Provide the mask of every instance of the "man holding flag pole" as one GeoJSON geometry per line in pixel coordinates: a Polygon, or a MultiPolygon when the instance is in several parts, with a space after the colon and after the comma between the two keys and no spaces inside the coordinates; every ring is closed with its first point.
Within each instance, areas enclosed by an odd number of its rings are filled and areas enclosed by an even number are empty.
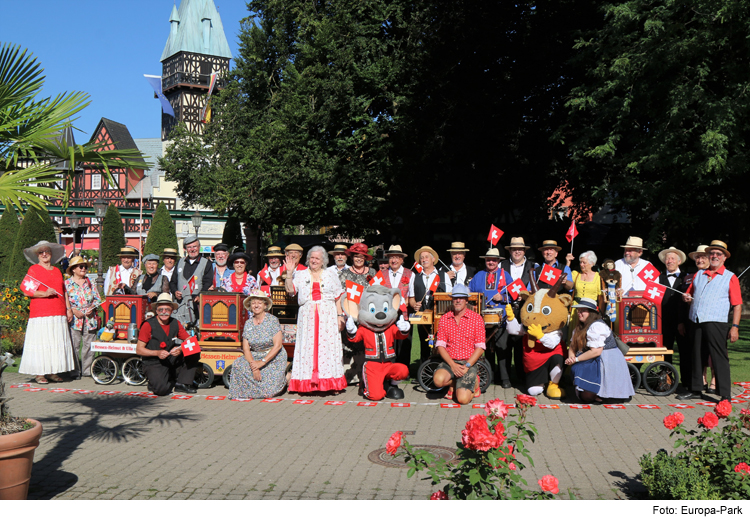
{"type": "MultiPolygon", "coordinates": [[[[434,303],[433,292],[452,292],[452,283],[445,272],[438,271],[435,266],[439,259],[437,252],[429,246],[423,246],[416,251],[414,255],[415,261],[418,261],[420,272],[412,274],[409,285],[409,305],[414,312],[434,309],[434,303]]],[[[430,332],[430,328],[424,325],[418,325],[418,332],[421,352],[419,356],[421,360],[427,359],[432,352],[428,342],[430,332]]]]}

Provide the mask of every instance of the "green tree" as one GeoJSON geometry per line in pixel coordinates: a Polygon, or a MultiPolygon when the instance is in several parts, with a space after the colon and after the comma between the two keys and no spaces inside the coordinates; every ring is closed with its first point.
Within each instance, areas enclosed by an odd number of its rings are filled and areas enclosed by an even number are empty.
{"type": "Polygon", "coordinates": [[[20,224],[16,211],[7,207],[0,218],[0,280],[5,279],[7,272],[10,268],[15,242],[19,232],[20,224]]]}
{"type": "MultiPolygon", "coordinates": [[[[177,236],[174,222],[171,217],[165,203],[160,203],[157,207],[148,234],[144,247],[144,255],[152,253],[157,255],[161,255],[162,251],[166,248],[178,249],[178,245],[177,236]]],[[[160,260],[160,266],[164,263],[160,260]]]]}
{"type": "Polygon", "coordinates": [[[34,245],[40,241],[45,240],[53,243],[57,241],[52,224],[46,212],[41,212],[32,208],[27,211],[21,223],[15,243],[13,247],[13,252],[10,267],[7,273],[7,280],[14,281],[19,281],[23,279],[31,265],[25,257],[23,250],[34,245]]]}
{"type": "Polygon", "coordinates": [[[116,256],[126,244],[124,228],[119,210],[114,205],[108,205],[102,224],[102,239],[100,257],[102,260],[103,270],[107,270],[108,267],[116,265],[120,263],[120,259],[116,256]]]}
{"type": "Polygon", "coordinates": [[[699,0],[685,3],[662,0],[636,0],[602,5],[606,25],[577,42],[578,62],[586,67],[588,77],[570,92],[568,122],[558,130],[557,139],[569,146],[568,180],[576,201],[600,205],[608,203],[630,215],[633,233],[648,235],[648,245],[653,249],[662,248],[665,240],[679,247],[693,247],[697,242],[726,237],[730,245],[747,239],[748,223],[738,220],[747,216],[750,188],[745,181],[750,165],[747,143],[750,136],[750,80],[746,72],[750,57],[750,4],[741,1],[699,0]]]}
{"type": "Polygon", "coordinates": [[[230,215],[226,223],[225,224],[222,236],[222,242],[226,244],[231,248],[234,247],[238,250],[244,251],[244,244],[242,236],[242,230],[239,218],[235,215],[230,215]]]}

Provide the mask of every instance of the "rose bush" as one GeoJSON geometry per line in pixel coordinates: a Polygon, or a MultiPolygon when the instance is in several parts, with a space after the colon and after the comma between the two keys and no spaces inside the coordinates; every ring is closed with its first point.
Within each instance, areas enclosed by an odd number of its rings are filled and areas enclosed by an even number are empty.
{"type": "Polygon", "coordinates": [[[464,499],[550,499],[559,492],[557,479],[549,474],[538,481],[541,491],[526,489],[527,483],[518,471],[527,466],[516,457],[520,454],[533,467],[533,462],[526,447],[526,441],[533,442],[537,433],[536,429],[527,419],[528,410],[536,404],[536,399],[521,394],[517,397],[518,411],[514,420],[504,423],[510,407],[500,400],[493,400],[485,405],[485,414],[471,415],[461,435],[461,442],[457,444],[458,461],[452,464],[426,451],[413,448],[408,442],[402,440],[402,434],[398,431],[391,436],[386,445],[386,451],[395,456],[399,449],[403,449],[406,462],[409,468],[407,475],[410,479],[417,471],[427,471],[434,485],[443,484],[443,488],[430,496],[431,500],[464,499]]]}
{"type": "Polygon", "coordinates": [[[714,408],[714,412],[707,412],[697,419],[700,430],[686,430],[683,425],[684,417],[681,413],[674,413],[664,418],[664,426],[671,431],[670,436],[676,436],[674,447],[676,451],[670,454],[662,449],[654,458],[649,452],[640,459],[641,472],[640,477],[646,488],[650,499],[689,500],[730,499],[750,499],[750,479],[745,478],[750,468],[744,460],[750,460],[750,411],[746,407],[732,417],[732,403],[725,399],[714,408]]]}

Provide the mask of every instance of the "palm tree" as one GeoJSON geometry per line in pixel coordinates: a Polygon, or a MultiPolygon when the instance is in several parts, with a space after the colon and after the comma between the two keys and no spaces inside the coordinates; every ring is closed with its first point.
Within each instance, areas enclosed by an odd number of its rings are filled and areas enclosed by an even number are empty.
{"type": "Polygon", "coordinates": [[[75,115],[89,105],[89,96],[81,91],[36,101],[44,82],[43,70],[33,55],[17,46],[4,43],[0,49],[0,201],[7,207],[14,205],[21,213],[26,205],[44,209],[51,199],[62,199],[67,205],[76,168],[97,167],[105,173],[110,183],[115,184],[109,169],[120,168],[131,170],[149,168],[137,149],[109,150],[106,144],[93,141],[83,145],[69,146],[64,139],[63,131],[75,119],[75,115]]]}

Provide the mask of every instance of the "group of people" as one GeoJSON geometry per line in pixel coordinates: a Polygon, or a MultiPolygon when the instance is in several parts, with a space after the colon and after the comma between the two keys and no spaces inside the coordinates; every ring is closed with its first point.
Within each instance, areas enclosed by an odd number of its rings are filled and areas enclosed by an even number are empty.
{"type": "MultiPolygon", "coordinates": [[[[282,286],[299,304],[294,360],[287,390],[299,393],[339,391],[363,379],[364,344],[345,331],[348,317],[341,304],[349,281],[366,288],[379,272],[381,286],[396,289],[411,313],[434,309],[434,291],[452,294],[452,310],[442,318],[436,336],[426,324],[409,333],[419,340],[422,361],[436,352],[443,360],[433,380],[437,386],[450,386],[448,395],[465,404],[478,394],[477,362],[485,355],[500,386],[526,388],[522,332],[511,332],[508,318],[522,303],[511,295],[506,286],[519,281],[526,287],[553,288],[548,274],[542,274],[545,265],[565,274],[558,287],[575,299],[567,332],[564,363],[571,366],[577,396],[586,401],[629,397],[633,394],[626,363],[616,344],[605,308],[608,286],[614,276],[616,296],[640,295],[647,288],[639,273],[650,264],[643,256],[643,240],[631,236],[623,246],[623,258],[605,262],[600,273],[594,270],[598,258],[591,250],[578,255],[579,270],[570,270],[575,257],[569,252],[562,263],[557,257],[563,249],[553,240],[545,240],[538,248],[544,262],[536,263],[525,256],[530,248],[521,237],[513,237],[505,248],[511,258],[503,258],[494,246],[481,255],[485,269],[478,270],[464,263],[470,250],[460,241],[449,246],[450,264],[445,264],[430,245],[414,251],[415,266],[404,268],[405,253],[399,245],[390,245],[378,266],[373,266],[369,248],[364,243],[338,244],[329,252],[319,245],[308,249],[305,265],[300,264],[304,249],[296,244],[269,247],[266,264],[254,277],[248,267],[252,259],[243,252],[230,253],[226,244],[215,245],[213,262],[200,253],[200,242],[195,236],[184,239],[185,257],[173,249],[143,257],[144,273],[133,266],[138,254],[134,248],[122,248],[119,265],[108,269],[104,287],[108,295],[133,294],[149,296],[155,316],[140,328],[136,352],[143,356],[150,390],[159,395],[175,390],[191,393],[199,356],[182,357],[178,346],[198,320],[198,293],[217,289],[245,294],[244,307],[250,315],[242,333],[243,356],[234,364],[230,398],[270,397],[284,390],[286,365],[279,320],[271,314],[271,286],[282,286]],[[485,309],[498,314],[498,324],[488,326],[468,305],[468,296],[477,292],[484,293],[485,309]]],[[[658,253],[665,267],[657,281],[667,287],[662,304],[663,345],[671,350],[676,342],[680,353],[681,399],[700,397],[703,390],[729,399],[731,389],[726,341],[737,341],[742,299],[737,276],[723,266],[730,254],[724,242],[716,240],[689,254],[699,271],[688,274],[683,269],[688,257],[674,246],[658,253]],[[717,384],[707,385],[704,366],[710,364],[717,384]]],[[[75,377],[89,375],[93,356],[89,348],[99,323],[95,315],[102,298],[86,275],[89,263],[77,256],[70,261],[67,280],[53,264],[64,257],[61,245],[42,241],[24,252],[32,265],[27,275],[40,283],[32,295],[30,319],[20,372],[35,375],[37,382],[60,381],[58,373],[73,372],[75,377]],[[80,364],[76,361],[77,349],[83,350],[80,364]]],[[[395,353],[389,361],[410,365],[411,335],[393,343],[395,353]]]]}

